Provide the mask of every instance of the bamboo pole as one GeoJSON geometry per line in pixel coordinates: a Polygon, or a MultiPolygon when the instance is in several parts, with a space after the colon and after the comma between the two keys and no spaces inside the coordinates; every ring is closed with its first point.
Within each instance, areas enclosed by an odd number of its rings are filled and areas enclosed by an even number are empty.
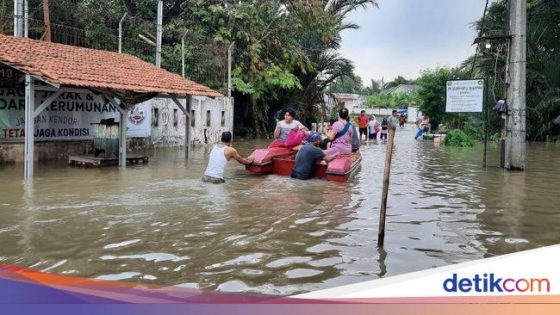
{"type": "Polygon", "coordinates": [[[392,160],[393,146],[394,142],[395,128],[391,123],[388,126],[388,140],[386,149],[385,170],[384,168],[383,184],[381,202],[380,214],[378,234],[378,247],[383,247],[384,245],[386,214],[389,184],[390,182],[390,172],[392,160]]]}

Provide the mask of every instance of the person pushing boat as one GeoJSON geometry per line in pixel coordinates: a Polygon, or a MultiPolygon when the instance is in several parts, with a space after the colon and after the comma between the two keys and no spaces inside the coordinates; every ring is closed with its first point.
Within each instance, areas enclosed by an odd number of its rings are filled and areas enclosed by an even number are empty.
{"type": "Polygon", "coordinates": [[[210,154],[208,164],[201,181],[216,184],[224,183],[225,179],[224,175],[225,171],[225,167],[230,159],[234,159],[241,164],[248,165],[253,162],[253,157],[251,156],[244,158],[240,156],[236,149],[231,146],[232,136],[231,132],[227,131],[222,133],[220,142],[214,146],[210,154]]]}
{"type": "Polygon", "coordinates": [[[316,162],[323,160],[329,162],[335,159],[339,154],[338,152],[328,156],[319,147],[322,141],[321,136],[315,133],[310,133],[305,144],[300,147],[295,159],[295,164],[290,177],[304,180],[311,179],[316,162]]]}

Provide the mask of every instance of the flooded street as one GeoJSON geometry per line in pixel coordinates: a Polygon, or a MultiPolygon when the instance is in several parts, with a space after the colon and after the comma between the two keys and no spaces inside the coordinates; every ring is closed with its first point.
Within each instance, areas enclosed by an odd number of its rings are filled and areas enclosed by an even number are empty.
{"type": "MultiPolygon", "coordinates": [[[[182,151],[160,150],[152,152],[149,165],[134,166],[122,172],[115,167],[97,169],[71,168],[62,163],[42,163],[36,165],[36,175],[32,182],[24,183],[22,164],[5,164],[0,166],[1,191],[0,196],[0,263],[15,265],[66,275],[226,291],[244,291],[283,295],[299,293],[560,243],[560,144],[529,143],[527,172],[505,172],[497,167],[499,155],[495,144],[489,145],[489,168],[482,169],[482,145],[472,148],[435,148],[431,142],[415,142],[413,126],[397,132],[390,188],[385,250],[376,247],[385,144],[363,146],[362,168],[348,184],[340,184],[319,180],[299,181],[277,176],[256,176],[248,174],[242,166],[232,161],[227,168],[228,181],[223,185],[204,184],[200,180],[210,148],[198,148],[187,163],[182,151]]],[[[233,143],[243,155],[248,155],[260,142],[249,141],[233,143]]]]}

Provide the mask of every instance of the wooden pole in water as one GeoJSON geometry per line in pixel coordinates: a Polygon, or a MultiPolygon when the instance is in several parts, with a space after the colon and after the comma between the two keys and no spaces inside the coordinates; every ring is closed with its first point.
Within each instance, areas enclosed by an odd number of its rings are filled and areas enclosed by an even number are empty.
{"type": "Polygon", "coordinates": [[[386,156],[384,173],[383,180],[383,184],[381,200],[380,217],[379,221],[378,238],[378,247],[383,247],[384,245],[386,213],[388,194],[391,164],[392,160],[393,147],[395,131],[395,127],[390,124],[388,126],[388,140],[386,150],[386,156]]]}

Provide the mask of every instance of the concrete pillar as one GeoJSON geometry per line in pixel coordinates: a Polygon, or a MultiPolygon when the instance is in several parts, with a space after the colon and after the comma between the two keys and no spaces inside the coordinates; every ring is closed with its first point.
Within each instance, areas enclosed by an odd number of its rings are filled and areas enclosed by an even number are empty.
{"type": "Polygon", "coordinates": [[[186,98],[186,102],[185,107],[186,113],[185,134],[185,156],[187,160],[189,157],[189,153],[191,145],[191,131],[190,133],[191,125],[191,120],[190,116],[192,108],[192,96],[188,95],[186,98]]]}
{"type": "Polygon", "coordinates": [[[509,111],[506,126],[505,168],[513,170],[524,170],[526,157],[526,51],[526,7],[527,5],[526,0],[518,0],[514,1],[510,1],[510,28],[511,42],[510,46],[509,75],[510,86],[508,90],[507,99],[509,103],[509,111]]]}
{"type": "Polygon", "coordinates": [[[127,151],[126,132],[126,115],[127,111],[125,110],[119,110],[120,117],[119,130],[119,167],[123,169],[127,168],[126,167],[126,163],[127,159],[126,155],[127,151]]]}
{"type": "Polygon", "coordinates": [[[29,75],[25,75],[25,126],[24,149],[24,178],[29,178],[33,177],[34,149],[34,120],[35,104],[34,93],[33,78],[29,75]]]}

